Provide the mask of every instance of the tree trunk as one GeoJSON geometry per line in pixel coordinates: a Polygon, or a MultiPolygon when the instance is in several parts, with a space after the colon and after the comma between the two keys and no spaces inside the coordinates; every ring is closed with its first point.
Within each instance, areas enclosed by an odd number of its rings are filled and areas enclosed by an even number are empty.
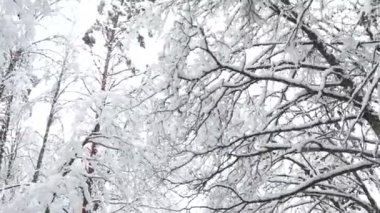
{"type": "Polygon", "coordinates": [[[44,155],[46,150],[46,146],[48,141],[49,133],[52,125],[54,121],[54,116],[56,108],[60,93],[63,76],[65,72],[66,68],[66,66],[67,54],[62,65],[62,67],[56,86],[52,100],[51,104],[51,108],[49,113],[47,122],[44,135],[43,138],[42,146],[39,153],[38,157],[35,171],[32,180],[33,183],[37,182],[40,175],[40,172],[43,162],[44,155]]]}

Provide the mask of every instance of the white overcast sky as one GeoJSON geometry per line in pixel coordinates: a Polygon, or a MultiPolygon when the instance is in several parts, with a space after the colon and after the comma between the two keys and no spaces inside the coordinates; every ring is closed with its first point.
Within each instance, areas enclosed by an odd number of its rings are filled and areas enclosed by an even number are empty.
{"type": "MultiPolygon", "coordinates": [[[[36,31],[36,40],[42,39],[53,34],[60,34],[67,37],[77,45],[82,45],[83,43],[82,38],[84,34],[95,21],[97,16],[97,10],[98,0],[64,0],[61,4],[61,8],[57,15],[51,17],[45,18],[41,25],[36,31]]],[[[146,64],[156,62],[158,52],[161,48],[161,42],[153,41],[146,37],[146,43],[147,49],[145,49],[138,47],[137,38],[130,42],[134,53],[129,56],[137,67],[142,69],[145,68],[146,64]]]]}

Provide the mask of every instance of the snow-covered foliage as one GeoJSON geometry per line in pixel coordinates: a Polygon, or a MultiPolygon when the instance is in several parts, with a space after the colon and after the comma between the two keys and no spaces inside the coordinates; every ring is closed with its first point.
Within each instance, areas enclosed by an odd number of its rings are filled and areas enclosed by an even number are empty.
{"type": "Polygon", "coordinates": [[[375,0],[210,0],[109,0],[87,1],[97,13],[93,23],[82,30],[82,35],[70,35],[70,23],[78,21],[66,14],[62,15],[66,21],[68,38],[55,33],[56,25],[42,31],[52,33],[46,38],[40,38],[39,31],[50,26],[42,21],[46,18],[54,19],[68,5],[73,8],[81,3],[73,1],[38,0],[0,0],[0,152],[0,212],[259,212],[380,212],[379,143],[380,134],[379,55],[380,49],[379,2],[375,0]]]}
{"type": "Polygon", "coordinates": [[[379,211],[378,170],[377,152],[379,129],[377,93],[378,79],[378,3],[359,1],[290,1],[286,0],[266,1],[201,1],[166,1],[161,3],[164,12],[171,16],[172,28],[163,32],[165,41],[160,63],[155,70],[164,76],[169,76],[172,80],[167,81],[165,98],[156,108],[157,119],[162,121],[160,137],[154,136],[159,143],[172,148],[162,177],[168,185],[186,201],[172,210],[218,212],[369,212],[379,211]]]}

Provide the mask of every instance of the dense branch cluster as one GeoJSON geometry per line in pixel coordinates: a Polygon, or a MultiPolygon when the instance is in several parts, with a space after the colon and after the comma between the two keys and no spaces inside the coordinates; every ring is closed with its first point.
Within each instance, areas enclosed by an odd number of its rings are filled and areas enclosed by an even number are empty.
{"type": "Polygon", "coordinates": [[[172,167],[165,172],[165,178],[168,184],[178,187],[186,185],[190,191],[178,189],[178,193],[189,200],[188,206],[183,209],[202,208],[220,212],[291,212],[296,209],[300,211],[345,212],[356,211],[379,212],[378,193],[378,143],[379,127],[377,86],[379,78],[377,46],[379,42],[371,35],[378,31],[376,15],[370,14],[378,11],[377,5],[366,5],[359,1],[263,1],[206,2],[202,1],[176,3],[178,7],[178,18],[168,39],[171,45],[164,57],[177,62],[171,63],[172,79],[170,95],[165,101],[162,114],[170,114],[179,127],[174,134],[177,139],[174,143],[177,153],[172,167]],[[362,17],[371,17],[371,23],[361,24],[362,17]],[[206,196],[207,201],[199,202],[196,197],[206,196]]]}

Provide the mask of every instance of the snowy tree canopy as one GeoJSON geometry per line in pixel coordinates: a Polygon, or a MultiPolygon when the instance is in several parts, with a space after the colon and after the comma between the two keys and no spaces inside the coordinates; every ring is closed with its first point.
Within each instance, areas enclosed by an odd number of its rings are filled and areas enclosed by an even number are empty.
{"type": "Polygon", "coordinates": [[[0,0],[0,65],[0,212],[88,213],[105,212],[367,212],[380,212],[380,60],[380,5],[378,0],[221,0],[154,0],[83,0],[79,1],[47,0],[0,0]]]}

